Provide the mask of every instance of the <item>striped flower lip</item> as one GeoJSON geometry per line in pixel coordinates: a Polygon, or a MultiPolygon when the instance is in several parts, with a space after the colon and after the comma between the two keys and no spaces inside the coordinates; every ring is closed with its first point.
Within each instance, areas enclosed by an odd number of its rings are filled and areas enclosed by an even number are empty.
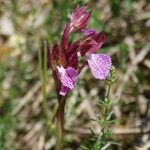
{"type": "Polygon", "coordinates": [[[60,94],[64,96],[69,90],[74,89],[77,78],[77,72],[74,68],[70,67],[65,68],[61,66],[62,67],[57,66],[57,68],[59,76],[60,81],[62,85],[61,87],[60,94]]]}
{"type": "Polygon", "coordinates": [[[112,65],[110,56],[106,54],[90,54],[86,55],[88,63],[89,66],[94,77],[97,79],[103,80],[106,79],[106,78],[109,74],[109,69],[110,71],[111,65],[112,65]]]}

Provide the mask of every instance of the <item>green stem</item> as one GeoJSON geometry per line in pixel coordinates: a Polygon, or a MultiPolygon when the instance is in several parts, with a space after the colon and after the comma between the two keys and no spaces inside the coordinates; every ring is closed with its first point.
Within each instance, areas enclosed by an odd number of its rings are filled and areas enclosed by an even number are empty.
{"type": "Polygon", "coordinates": [[[108,98],[109,96],[111,85],[109,83],[108,88],[108,90],[106,96],[104,97],[108,98]]]}
{"type": "Polygon", "coordinates": [[[104,121],[103,119],[104,123],[101,129],[101,134],[99,138],[97,139],[100,139],[100,150],[104,145],[103,144],[105,140],[105,135],[107,131],[106,128],[108,124],[107,122],[108,120],[108,116],[111,112],[110,108],[111,110],[111,106],[112,105],[108,104],[109,99],[109,95],[111,86],[112,85],[108,84],[108,89],[105,97],[106,103],[104,106],[104,119],[103,117],[104,121]]]}
{"type": "Polygon", "coordinates": [[[49,116],[48,105],[46,93],[46,88],[47,72],[47,55],[46,44],[44,41],[44,64],[43,62],[44,66],[43,68],[42,65],[42,49],[39,49],[38,55],[39,65],[39,70],[40,76],[42,83],[42,91],[43,101],[42,105],[45,118],[46,124],[46,128],[49,129],[50,124],[49,120],[49,116]]]}

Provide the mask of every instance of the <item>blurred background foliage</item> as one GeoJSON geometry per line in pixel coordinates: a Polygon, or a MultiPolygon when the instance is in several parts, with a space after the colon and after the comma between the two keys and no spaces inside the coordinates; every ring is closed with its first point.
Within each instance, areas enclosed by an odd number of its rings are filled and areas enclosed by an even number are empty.
{"type": "MultiPolygon", "coordinates": [[[[148,150],[150,147],[150,67],[150,47],[149,43],[150,39],[150,4],[149,0],[37,0],[0,0],[0,150],[34,150],[53,149],[55,144],[55,125],[53,120],[47,136],[44,126],[44,120],[41,105],[42,100],[38,70],[38,60],[37,53],[39,48],[41,48],[41,39],[46,39],[50,45],[55,41],[59,41],[64,27],[69,20],[70,15],[77,5],[88,4],[88,8],[93,11],[89,25],[90,28],[94,28],[98,31],[105,31],[107,39],[103,47],[98,53],[106,52],[112,56],[113,64],[117,70],[117,81],[111,89],[110,98],[114,102],[113,111],[113,118],[118,120],[110,127],[114,136],[110,139],[118,144],[111,147],[111,149],[117,150],[148,150]]],[[[101,115],[101,110],[97,105],[96,101],[102,98],[107,88],[105,82],[95,80],[89,71],[85,69],[81,75],[77,87],[69,96],[66,108],[66,121],[65,126],[67,130],[64,139],[64,149],[80,149],[84,146],[92,144],[91,139],[92,136],[90,130],[97,132],[98,125],[90,119],[101,115]]],[[[49,105],[49,113],[53,116],[57,103],[56,96],[54,92],[53,82],[50,71],[48,71],[47,92],[47,97],[49,105]]],[[[78,35],[73,35],[73,40],[78,35]]]]}

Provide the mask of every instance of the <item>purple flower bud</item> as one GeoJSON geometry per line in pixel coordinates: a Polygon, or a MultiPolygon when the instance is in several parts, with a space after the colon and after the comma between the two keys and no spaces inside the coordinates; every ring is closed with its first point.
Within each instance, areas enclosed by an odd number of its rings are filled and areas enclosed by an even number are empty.
{"type": "Polygon", "coordinates": [[[81,7],[77,6],[77,7],[72,14],[70,18],[72,20],[70,21],[78,20],[78,17],[79,19],[82,15],[83,14],[84,14],[86,7],[86,5],[85,5],[81,7]]]}
{"type": "Polygon", "coordinates": [[[72,14],[70,18],[71,19],[71,23],[70,24],[71,28],[70,32],[74,31],[78,31],[81,30],[87,26],[91,13],[92,12],[86,12],[86,5],[85,5],[81,7],[77,7],[72,14]]]}
{"type": "Polygon", "coordinates": [[[66,69],[61,66],[62,67],[57,66],[57,68],[59,75],[60,80],[62,85],[61,84],[61,89],[60,94],[63,95],[69,91],[69,89],[73,89],[75,87],[75,83],[77,78],[77,72],[74,68],[70,67],[67,67],[66,69]]]}
{"type": "Polygon", "coordinates": [[[109,69],[110,71],[111,65],[112,65],[110,56],[106,54],[89,54],[85,57],[87,57],[87,60],[90,68],[94,77],[97,79],[103,80],[106,79],[106,78],[109,74],[109,69]]]}
{"type": "Polygon", "coordinates": [[[97,33],[95,29],[82,29],[81,31],[85,36],[89,36],[94,35],[97,33]]]}

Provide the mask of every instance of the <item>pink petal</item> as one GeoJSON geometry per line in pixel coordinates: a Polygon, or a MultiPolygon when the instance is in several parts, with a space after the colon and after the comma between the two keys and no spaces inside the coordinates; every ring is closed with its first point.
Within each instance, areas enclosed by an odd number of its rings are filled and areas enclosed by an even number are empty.
{"type": "Polygon", "coordinates": [[[68,75],[66,71],[67,70],[62,67],[58,67],[57,65],[57,67],[59,74],[60,80],[63,86],[65,86],[71,89],[75,88],[74,87],[74,83],[70,77],[68,75]]]}
{"type": "Polygon", "coordinates": [[[62,86],[66,87],[70,89],[73,89],[75,87],[75,83],[77,78],[77,72],[74,68],[70,67],[67,67],[66,69],[61,66],[62,67],[57,66],[58,71],[60,80],[62,85],[62,86]]]}
{"type": "Polygon", "coordinates": [[[74,88],[75,87],[75,83],[77,78],[77,72],[74,68],[70,67],[67,67],[66,69],[61,66],[62,67],[57,66],[58,71],[60,80],[61,82],[61,89],[59,94],[63,96],[65,96],[69,91],[69,90],[74,88]]]}
{"type": "Polygon", "coordinates": [[[101,80],[107,79],[105,78],[109,75],[109,71],[111,67],[112,62],[111,64],[111,59],[109,55],[105,54],[88,54],[87,56],[87,60],[90,68],[94,77],[101,80]]]}

